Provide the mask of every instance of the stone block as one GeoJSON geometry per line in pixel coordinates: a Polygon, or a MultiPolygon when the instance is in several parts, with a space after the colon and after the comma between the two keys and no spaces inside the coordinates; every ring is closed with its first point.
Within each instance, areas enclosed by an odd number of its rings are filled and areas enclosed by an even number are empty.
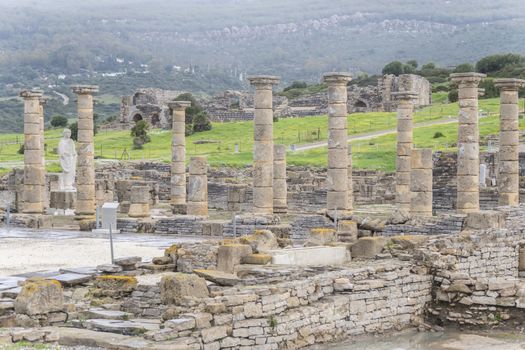
{"type": "Polygon", "coordinates": [[[64,307],[64,303],[63,290],[60,282],[53,280],[45,280],[43,279],[35,278],[26,281],[16,299],[14,304],[15,312],[19,314],[32,315],[38,315],[61,311],[64,307]]]}
{"type": "Polygon", "coordinates": [[[272,264],[281,265],[310,266],[327,266],[342,265],[350,260],[350,255],[346,247],[305,247],[303,248],[289,248],[271,251],[267,252],[272,256],[272,264]]]}
{"type": "Polygon", "coordinates": [[[150,205],[148,204],[142,204],[132,203],[130,206],[129,211],[128,213],[129,217],[136,218],[150,217],[150,205]]]}
{"type": "Polygon", "coordinates": [[[227,245],[222,245],[218,248],[217,265],[217,269],[226,272],[230,273],[234,273],[235,267],[241,263],[242,258],[253,253],[252,249],[250,245],[242,244],[225,244],[227,245]]]}
{"type": "Polygon", "coordinates": [[[194,274],[176,273],[166,273],[161,279],[159,286],[160,286],[160,295],[162,303],[167,305],[180,303],[181,299],[187,297],[202,298],[206,298],[210,295],[207,287],[206,280],[194,274]]]}
{"type": "Polygon", "coordinates": [[[358,239],[356,243],[352,245],[351,249],[352,257],[357,258],[372,258],[381,253],[383,249],[387,244],[388,240],[382,237],[363,237],[358,239]]]}
{"type": "Polygon", "coordinates": [[[254,253],[263,253],[270,250],[278,248],[278,244],[276,236],[269,230],[256,230],[253,234],[240,237],[239,242],[242,244],[249,245],[254,253]]]}
{"type": "Polygon", "coordinates": [[[322,246],[337,241],[336,231],[335,229],[325,228],[312,228],[310,232],[309,236],[304,246],[322,246]]]}
{"type": "Polygon", "coordinates": [[[261,265],[265,265],[271,263],[272,260],[272,256],[268,254],[251,254],[246,256],[245,256],[241,259],[241,263],[244,264],[261,265]]]}
{"type": "Polygon", "coordinates": [[[465,221],[465,225],[466,229],[479,230],[494,228],[505,228],[505,214],[501,212],[495,211],[480,211],[478,212],[468,213],[465,221]]]}
{"type": "Polygon", "coordinates": [[[234,274],[216,270],[206,270],[198,269],[193,272],[208,281],[210,281],[222,286],[233,286],[237,284],[240,280],[238,276],[234,274]]]}

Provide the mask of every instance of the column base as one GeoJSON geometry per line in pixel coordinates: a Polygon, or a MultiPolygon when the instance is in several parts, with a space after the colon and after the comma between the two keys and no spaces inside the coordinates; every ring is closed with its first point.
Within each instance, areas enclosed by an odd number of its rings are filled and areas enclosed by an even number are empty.
{"type": "Polygon", "coordinates": [[[171,205],[172,211],[172,213],[176,215],[186,215],[187,213],[187,205],[185,204],[173,204],[171,205]]]}

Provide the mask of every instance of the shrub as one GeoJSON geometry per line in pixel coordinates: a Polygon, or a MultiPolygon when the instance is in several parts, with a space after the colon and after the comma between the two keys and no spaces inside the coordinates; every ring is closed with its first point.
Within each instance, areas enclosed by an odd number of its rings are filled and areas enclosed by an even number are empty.
{"type": "Polygon", "coordinates": [[[25,151],[25,147],[24,144],[21,144],[18,151],[17,152],[18,154],[22,154],[23,155],[25,151]]]}
{"type": "Polygon", "coordinates": [[[207,131],[212,129],[212,126],[207,114],[203,111],[195,115],[193,121],[193,130],[194,132],[198,132],[207,131]]]}
{"type": "Polygon", "coordinates": [[[71,139],[75,140],[76,142],[78,139],[78,122],[73,122],[75,123],[71,123],[68,127],[71,131],[71,139]]]}
{"type": "Polygon", "coordinates": [[[450,103],[453,103],[458,101],[458,90],[456,89],[452,89],[448,94],[448,99],[450,103]]]}
{"type": "Polygon", "coordinates": [[[435,133],[433,137],[435,139],[443,137],[445,137],[445,136],[442,132],[439,131],[435,132],[435,133]]]}
{"type": "Polygon", "coordinates": [[[140,120],[135,124],[131,130],[131,136],[134,137],[133,140],[133,148],[138,149],[134,147],[141,145],[140,146],[139,150],[146,143],[150,142],[150,138],[148,134],[148,125],[144,120],[140,120]]]}
{"type": "Polygon", "coordinates": [[[55,128],[62,127],[66,127],[68,124],[68,119],[64,116],[58,115],[56,115],[52,117],[50,121],[50,125],[55,128]]]}

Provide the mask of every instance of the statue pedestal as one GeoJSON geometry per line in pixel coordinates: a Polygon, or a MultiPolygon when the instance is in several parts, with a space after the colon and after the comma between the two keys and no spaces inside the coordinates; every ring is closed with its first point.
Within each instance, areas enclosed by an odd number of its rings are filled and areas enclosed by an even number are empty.
{"type": "Polygon", "coordinates": [[[59,210],[63,210],[66,212],[75,208],[77,194],[76,190],[60,190],[56,191],[50,191],[50,208],[59,210]]]}

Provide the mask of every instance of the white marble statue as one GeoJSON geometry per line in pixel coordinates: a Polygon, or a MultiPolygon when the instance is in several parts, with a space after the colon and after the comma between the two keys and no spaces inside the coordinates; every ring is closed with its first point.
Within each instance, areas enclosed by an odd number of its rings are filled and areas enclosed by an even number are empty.
{"type": "Polygon", "coordinates": [[[75,179],[76,175],[77,155],[75,144],[71,137],[71,130],[66,128],[63,132],[63,136],[60,141],[58,147],[58,153],[61,167],[63,171],[60,177],[59,186],[61,191],[75,191],[75,179]]]}

